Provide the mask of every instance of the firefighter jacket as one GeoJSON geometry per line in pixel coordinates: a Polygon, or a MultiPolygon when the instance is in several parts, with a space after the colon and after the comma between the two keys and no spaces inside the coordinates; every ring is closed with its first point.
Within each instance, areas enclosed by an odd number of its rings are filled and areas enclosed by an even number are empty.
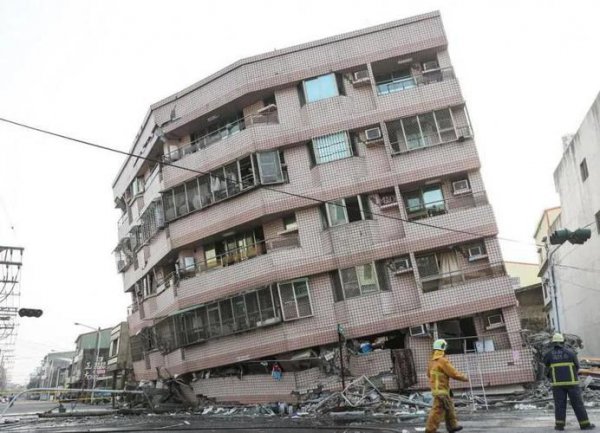
{"type": "Polygon", "coordinates": [[[468,378],[463,374],[456,370],[449,360],[445,356],[445,352],[440,350],[435,350],[429,363],[427,373],[427,377],[429,378],[431,390],[433,396],[448,395],[450,391],[449,380],[451,378],[461,381],[468,381],[468,378]]]}
{"type": "Polygon", "coordinates": [[[577,373],[579,369],[579,363],[575,352],[568,348],[567,348],[560,344],[556,344],[551,350],[544,355],[543,361],[546,367],[548,377],[551,382],[553,387],[578,385],[579,381],[578,380],[577,373]]]}

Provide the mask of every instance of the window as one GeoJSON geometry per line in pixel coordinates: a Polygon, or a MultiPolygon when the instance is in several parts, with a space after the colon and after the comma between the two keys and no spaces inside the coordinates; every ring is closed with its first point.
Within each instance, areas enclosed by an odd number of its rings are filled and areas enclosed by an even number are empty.
{"type": "Polygon", "coordinates": [[[375,76],[375,79],[377,87],[377,91],[379,95],[384,95],[415,87],[416,85],[414,78],[411,76],[411,72],[409,68],[404,68],[406,69],[399,70],[385,74],[375,76]]]}
{"type": "Polygon", "coordinates": [[[117,338],[111,341],[111,343],[109,353],[109,357],[112,357],[117,356],[119,348],[119,338],[117,338]]]}
{"type": "Polygon", "coordinates": [[[315,138],[312,141],[311,150],[313,154],[315,164],[321,164],[353,156],[352,149],[348,133],[344,131],[315,138]]]}
{"type": "Polygon", "coordinates": [[[586,159],[584,158],[580,165],[580,170],[582,181],[584,181],[588,178],[589,174],[587,164],[586,159]]]}
{"type": "Polygon", "coordinates": [[[282,283],[278,283],[278,289],[284,321],[292,320],[312,316],[312,309],[307,278],[290,282],[282,283]]]}
{"type": "Polygon", "coordinates": [[[284,217],[283,220],[284,230],[287,231],[293,231],[298,230],[298,227],[295,214],[284,217]]]}
{"type": "Polygon", "coordinates": [[[389,283],[384,262],[377,262],[339,270],[333,272],[332,276],[333,280],[334,300],[337,302],[375,292],[389,290],[389,283]]]}
{"type": "Polygon", "coordinates": [[[475,350],[475,343],[478,339],[475,326],[474,319],[470,317],[458,319],[437,322],[438,338],[447,339],[448,345],[446,352],[448,354],[458,354],[475,350]]]}
{"type": "Polygon", "coordinates": [[[220,240],[204,246],[205,268],[210,269],[215,267],[231,265],[255,257],[264,253],[264,236],[262,227],[258,227],[252,230],[235,234],[225,237],[220,240]]]}
{"type": "Polygon", "coordinates": [[[446,208],[441,185],[434,185],[425,187],[403,194],[408,217],[411,220],[439,215],[446,213],[446,208]]]}
{"type": "Polygon", "coordinates": [[[332,227],[352,222],[369,219],[372,219],[372,215],[370,211],[368,200],[365,196],[359,195],[327,202],[325,208],[329,227],[332,227]]]}
{"type": "Polygon", "coordinates": [[[427,255],[416,257],[417,267],[421,278],[425,278],[439,275],[439,270],[438,265],[437,258],[435,254],[427,254],[427,255]]]}
{"type": "Polygon", "coordinates": [[[281,183],[287,180],[287,174],[282,152],[278,151],[272,151],[248,156],[227,165],[214,170],[209,174],[194,179],[163,193],[164,218],[170,221],[194,211],[204,208],[214,203],[234,196],[256,186],[259,182],[259,171],[260,173],[260,183],[265,184],[281,183]]]}
{"type": "Polygon", "coordinates": [[[272,184],[284,182],[284,176],[279,151],[272,151],[268,152],[262,152],[257,154],[257,157],[261,182],[263,184],[272,184]]]}
{"type": "MultiPolygon", "coordinates": [[[[458,136],[452,109],[449,108],[400,119],[388,123],[387,126],[393,152],[398,153],[404,152],[420,148],[457,140],[458,136]]],[[[471,135],[469,129],[465,135],[471,135]]],[[[465,115],[466,117],[466,110],[464,107],[465,115]]]]}
{"type": "Polygon", "coordinates": [[[343,94],[343,87],[341,86],[341,82],[334,73],[324,75],[303,81],[304,100],[309,103],[343,94]]]}
{"type": "Polygon", "coordinates": [[[598,211],[595,215],[595,219],[597,227],[597,232],[600,233],[600,211],[598,211]]]}

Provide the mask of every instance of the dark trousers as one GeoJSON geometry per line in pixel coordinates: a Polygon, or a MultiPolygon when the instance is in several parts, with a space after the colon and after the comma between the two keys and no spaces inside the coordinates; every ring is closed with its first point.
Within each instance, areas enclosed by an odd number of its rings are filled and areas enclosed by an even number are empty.
{"type": "Polygon", "coordinates": [[[555,409],[555,422],[557,426],[564,426],[566,421],[567,396],[574,411],[580,426],[583,427],[590,424],[584,404],[579,386],[564,386],[560,387],[552,387],[555,409]]]}

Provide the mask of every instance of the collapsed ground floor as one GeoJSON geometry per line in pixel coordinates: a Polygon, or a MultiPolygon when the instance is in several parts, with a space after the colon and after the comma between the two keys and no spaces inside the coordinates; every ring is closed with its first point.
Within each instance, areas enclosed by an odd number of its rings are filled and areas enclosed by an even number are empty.
{"type": "MultiPolygon", "coordinates": [[[[315,392],[339,391],[354,378],[364,376],[370,378],[381,391],[404,391],[428,389],[426,371],[431,353],[431,346],[434,338],[445,338],[449,342],[448,357],[455,366],[470,377],[470,383],[453,383],[454,388],[478,389],[505,385],[527,383],[534,380],[533,356],[530,349],[523,343],[516,306],[502,308],[403,329],[350,338],[340,329],[339,342],[310,346],[292,351],[265,353],[264,357],[251,358],[237,357],[235,361],[218,366],[179,373],[179,377],[190,384],[197,396],[203,396],[221,402],[258,403],[280,402],[297,403],[315,392]]],[[[161,372],[169,374],[169,366],[162,364],[170,358],[156,351],[133,363],[137,380],[156,380],[161,372]]],[[[186,359],[186,349],[179,349],[174,355],[186,359]]]]}

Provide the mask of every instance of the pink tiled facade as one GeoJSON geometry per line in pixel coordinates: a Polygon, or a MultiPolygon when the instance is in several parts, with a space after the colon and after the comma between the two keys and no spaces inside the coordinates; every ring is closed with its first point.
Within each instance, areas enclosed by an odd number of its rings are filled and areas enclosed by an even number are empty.
{"type": "MultiPolygon", "coordinates": [[[[324,354],[338,343],[337,325],[343,325],[349,348],[353,342],[400,335],[401,346],[412,349],[420,387],[426,386],[424,374],[432,338],[446,335],[448,327],[459,322],[467,353],[451,355],[460,368],[481,372],[477,378],[488,386],[531,381],[530,355],[521,342],[515,295],[503,268],[494,215],[485,193],[478,156],[464,100],[452,68],[440,15],[435,12],[242,60],[151,106],[131,151],[147,159],[127,158],[113,185],[117,206],[124,210],[118,225],[117,265],[132,300],[128,318],[136,378],[156,380],[158,367],[191,379],[197,393],[225,401],[293,401],[292,395],[322,384],[327,390],[340,388],[339,376],[314,366],[292,366],[279,382],[255,371],[240,378],[226,375],[224,368],[272,362],[308,350],[322,363],[324,354]],[[314,138],[346,131],[348,156],[323,161],[314,138]],[[338,95],[309,101],[308,79],[330,76],[338,95]],[[262,159],[276,154],[277,182],[266,182],[266,171],[273,168],[262,159]],[[259,321],[252,311],[256,291],[266,287],[259,321]],[[346,214],[342,223],[332,223],[334,209],[346,214]],[[376,127],[380,135],[369,141],[365,134],[376,127]],[[405,271],[395,267],[398,258],[410,264],[405,271]],[[337,208],[324,203],[342,199],[347,203],[337,208]],[[415,334],[414,328],[423,325],[424,335],[415,334]],[[244,173],[253,180],[243,184],[244,173]]],[[[349,349],[346,362],[351,376],[390,374],[393,363],[389,347],[361,356],[349,349]]]]}

